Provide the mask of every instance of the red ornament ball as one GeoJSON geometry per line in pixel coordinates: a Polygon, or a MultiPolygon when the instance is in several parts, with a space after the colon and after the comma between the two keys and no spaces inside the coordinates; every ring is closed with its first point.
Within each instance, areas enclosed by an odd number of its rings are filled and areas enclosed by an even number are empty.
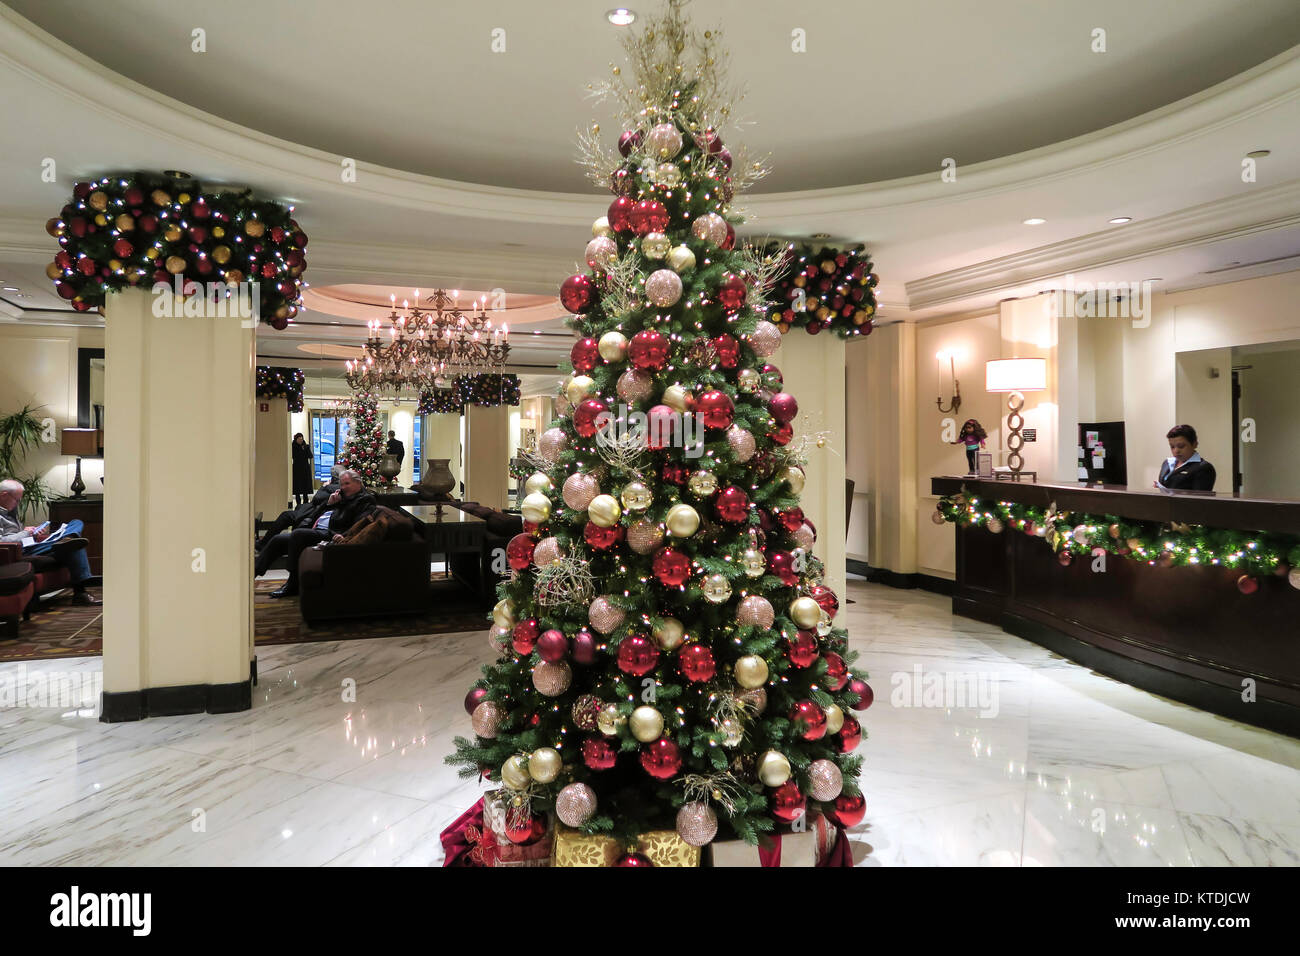
{"type": "MultiPolygon", "coordinates": [[[[726,226],[727,231],[723,242],[720,244],[722,249],[727,250],[734,248],[736,237],[734,226],[728,222],[726,226]]],[[[727,184],[731,181],[727,179],[727,184]]]]}
{"type": "Polygon", "coordinates": [[[734,275],[728,275],[717,292],[718,300],[727,315],[733,315],[740,311],[744,305],[747,292],[746,284],[741,277],[734,275]]]}
{"type": "Polygon", "coordinates": [[[791,823],[804,815],[806,808],[806,800],[794,780],[788,780],[773,791],[770,798],[772,814],[777,820],[786,823],[791,823]]]}
{"type": "Polygon", "coordinates": [[[796,731],[806,740],[816,740],[822,738],[826,731],[826,720],[825,713],[817,703],[811,700],[803,700],[796,703],[790,711],[790,720],[795,726],[796,731]]]}
{"type": "Polygon", "coordinates": [[[595,663],[597,650],[597,641],[590,631],[583,629],[574,636],[571,649],[572,658],[575,663],[583,665],[589,665],[595,663]]]}
{"type": "Polygon", "coordinates": [[[795,667],[804,668],[811,666],[819,657],[819,646],[816,634],[810,630],[799,630],[794,637],[787,641],[787,657],[795,667]]]}
{"type": "Polygon", "coordinates": [[[663,333],[653,330],[644,330],[635,334],[630,341],[627,350],[628,361],[637,369],[660,370],[666,365],[670,351],[670,341],[663,333]]]}
{"type": "Polygon", "coordinates": [[[683,646],[679,652],[679,668],[681,672],[689,681],[699,683],[712,679],[716,673],[716,663],[710,648],[701,644],[693,642],[683,646]]]}
{"type": "Polygon", "coordinates": [[[784,586],[791,587],[796,586],[799,581],[799,575],[794,569],[794,559],[791,552],[771,550],[767,556],[768,571],[778,577],[784,586]]]}
{"type": "Polygon", "coordinates": [[[524,570],[530,565],[536,546],[536,542],[531,536],[522,533],[513,537],[507,545],[506,554],[508,563],[513,570],[524,570]]]}
{"type": "Polygon", "coordinates": [[[627,635],[620,643],[617,657],[619,669],[624,673],[636,676],[643,676],[653,670],[659,659],[659,650],[657,644],[648,637],[638,634],[627,635]]]}
{"type": "Polygon", "coordinates": [[[1259,588],[1259,580],[1249,575],[1242,575],[1237,580],[1236,584],[1239,592],[1245,595],[1250,595],[1256,593],[1259,588]]]}
{"type": "Polygon", "coordinates": [[[803,512],[797,505],[788,509],[781,510],[777,516],[779,521],[782,526],[788,533],[793,534],[801,528],[805,520],[803,512]]]}
{"type": "Polygon", "coordinates": [[[667,230],[670,220],[669,213],[662,203],[655,200],[641,200],[634,205],[629,215],[629,221],[633,232],[638,236],[642,236],[655,232],[663,233],[667,230]]]}
{"type": "Polygon", "coordinates": [[[825,681],[827,688],[832,691],[838,691],[844,687],[849,678],[846,664],[841,656],[834,652],[827,652],[824,656],[827,663],[827,670],[825,681]]]}
{"type": "Polygon", "coordinates": [[[120,238],[114,241],[113,248],[114,254],[119,258],[125,258],[130,256],[134,250],[131,242],[124,238],[120,238]]]}
{"type": "Polygon", "coordinates": [[[617,544],[624,536],[624,527],[618,524],[608,527],[602,527],[588,520],[584,528],[584,538],[589,545],[599,550],[606,550],[617,544]]]}
{"type": "Polygon", "coordinates": [[[617,232],[627,232],[631,230],[630,214],[635,204],[629,197],[620,195],[611,203],[607,212],[607,220],[611,228],[617,232]]]}
{"type": "Polygon", "coordinates": [[[852,705],[854,710],[864,711],[870,707],[874,699],[874,695],[872,690],[866,682],[855,678],[850,681],[848,688],[849,692],[855,694],[860,698],[857,704],[852,705]]]}
{"type": "Polygon", "coordinates": [[[618,142],[618,148],[621,155],[625,157],[629,156],[635,149],[639,147],[643,140],[643,132],[639,130],[629,130],[623,132],[620,136],[618,142]]]}
{"type": "Polygon", "coordinates": [[[810,595],[822,609],[833,619],[840,608],[838,599],[833,590],[823,585],[817,585],[812,588],[810,595]]]}
{"type": "Polygon", "coordinates": [[[666,586],[679,587],[687,581],[690,575],[690,560],[682,553],[671,547],[665,547],[659,549],[655,554],[652,565],[654,574],[660,583],[666,586]]]}
{"type": "Polygon", "coordinates": [[[545,835],[547,826],[545,818],[539,815],[531,815],[523,820],[516,820],[514,814],[507,814],[506,835],[511,844],[525,846],[535,843],[545,835]]]}
{"type": "Polygon", "coordinates": [[[594,286],[589,277],[585,275],[575,274],[563,281],[560,291],[560,300],[565,309],[572,313],[582,313],[590,309],[594,296],[594,286]]]}
{"type": "Polygon", "coordinates": [[[839,734],[839,749],[841,753],[849,753],[856,749],[861,739],[861,726],[857,719],[846,715],[839,734]]]}
{"type": "Polygon", "coordinates": [[[1073,556],[1071,552],[1067,550],[1064,550],[1057,553],[1057,559],[1059,564],[1063,566],[1068,566],[1072,564],[1073,556]]]}
{"type": "Polygon", "coordinates": [[[706,427],[719,430],[725,430],[732,424],[734,417],[734,406],[731,399],[726,393],[716,389],[712,389],[705,392],[698,397],[695,410],[706,427]]]}
{"type": "Polygon", "coordinates": [[[715,499],[715,510],[721,519],[730,523],[739,523],[747,520],[750,504],[747,494],[737,486],[728,486],[719,493],[715,499]]]}
{"type": "Polygon", "coordinates": [[[685,485],[689,478],[690,471],[688,467],[683,464],[675,462],[665,462],[662,469],[661,474],[664,481],[680,486],[685,485]]]}
{"type": "Polygon", "coordinates": [[[593,398],[583,399],[574,412],[572,420],[574,428],[580,436],[587,438],[593,437],[599,429],[598,427],[597,418],[609,410],[603,401],[593,398]]]}
{"type": "Polygon", "coordinates": [[[779,425],[768,434],[773,442],[780,446],[785,446],[793,439],[793,426],[789,423],[779,425]]]}
{"type": "Polygon", "coordinates": [[[739,362],[739,341],[733,336],[725,333],[712,338],[711,343],[717,356],[718,366],[727,369],[733,369],[737,367],[739,362]]]}
{"type": "Polygon", "coordinates": [[[681,767],[682,761],[679,749],[676,743],[664,736],[643,747],[640,758],[643,769],[651,776],[660,780],[668,780],[677,774],[681,767]]]}
{"type": "Polygon", "coordinates": [[[467,714],[472,715],[474,710],[481,702],[487,698],[488,692],[486,688],[480,687],[473,687],[467,694],[464,701],[464,706],[467,714]]]}
{"type": "Polygon", "coordinates": [[[611,769],[616,763],[616,753],[612,746],[602,737],[589,736],[583,741],[581,749],[583,762],[589,769],[598,771],[611,769]]]}
{"type": "Polygon", "coordinates": [[[516,624],[512,634],[512,646],[516,652],[522,656],[531,654],[537,642],[540,631],[539,623],[534,619],[527,619],[516,624]]]}
{"type": "Polygon", "coordinates": [[[569,641],[561,631],[555,629],[551,629],[543,633],[537,642],[537,648],[539,655],[543,661],[554,663],[564,660],[568,653],[569,647],[569,641]]]}
{"type": "Polygon", "coordinates": [[[860,794],[853,796],[843,794],[835,799],[832,806],[823,808],[823,814],[836,825],[847,828],[855,826],[862,822],[865,816],[866,805],[864,797],[860,794]]]}
{"type": "Polygon", "coordinates": [[[592,371],[601,361],[597,339],[588,337],[580,340],[574,344],[571,350],[571,360],[575,371],[584,373],[592,371]]]}
{"type": "Polygon", "coordinates": [[[628,867],[651,868],[655,866],[648,856],[638,852],[622,853],[615,861],[613,865],[616,867],[628,867]]]}
{"type": "Polygon", "coordinates": [[[776,392],[769,403],[769,412],[775,421],[783,425],[790,422],[798,415],[798,405],[794,396],[787,392],[776,392]]]}

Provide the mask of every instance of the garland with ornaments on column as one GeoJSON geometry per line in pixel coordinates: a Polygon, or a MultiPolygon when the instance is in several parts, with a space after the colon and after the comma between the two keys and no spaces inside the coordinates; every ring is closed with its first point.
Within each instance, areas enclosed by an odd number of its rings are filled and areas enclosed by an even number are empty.
{"type": "Polygon", "coordinates": [[[932,517],[936,524],[948,522],[1001,534],[1007,528],[1045,539],[1062,565],[1069,565],[1074,558],[1110,554],[1160,567],[1206,566],[1241,571],[1236,585],[1243,594],[1252,594],[1259,590],[1260,580],[1271,576],[1287,579],[1292,586],[1300,590],[1300,535],[1211,528],[1199,525],[1137,521],[1112,515],[1064,511],[986,499],[966,490],[959,494],[941,498],[932,517]]]}
{"type": "Polygon", "coordinates": [[[255,394],[259,398],[286,398],[289,413],[302,412],[304,405],[305,374],[302,369],[283,367],[257,366],[255,394]]]}

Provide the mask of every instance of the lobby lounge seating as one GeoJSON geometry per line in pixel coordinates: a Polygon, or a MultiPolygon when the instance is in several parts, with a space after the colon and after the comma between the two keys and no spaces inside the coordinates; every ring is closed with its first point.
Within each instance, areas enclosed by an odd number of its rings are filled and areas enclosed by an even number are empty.
{"type": "MultiPolygon", "coordinates": [[[[71,572],[50,555],[38,555],[24,556],[20,545],[10,542],[0,543],[0,568],[12,562],[27,565],[30,569],[33,591],[30,601],[33,606],[37,605],[41,597],[72,587],[71,572]]],[[[23,617],[28,617],[25,607],[23,617]]]]}
{"type": "Polygon", "coordinates": [[[9,547],[0,546],[0,639],[17,639],[20,618],[27,619],[30,615],[30,606],[35,596],[35,577],[31,563],[14,559],[15,549],[20,556],[20,550],[9,547]]]}
{"type": "Polygon", "coordinates": [[[495,594],[496,584],[501,577],[493,568],[494,553],[502,553],[512,537],[523,532],[523,518],[519,515],[505,512],[474,502],[454,502],[454,507],[483,519],[486,525],[483,547],[479,554],[452,554],[449,559],[450,569],[454,577],[475,591],[489,597],[495,594]]]}
{"type": "Polygon", "coordinates": [[[319,621],[346,618],[424,613],[430,607],[430,554],[422,523],[412,518],[413,528],[405,540],[384,540],[373,543],[337,544],[304,550],[299,561],[300,607],[303,619],[310,625],[319,621]]]}

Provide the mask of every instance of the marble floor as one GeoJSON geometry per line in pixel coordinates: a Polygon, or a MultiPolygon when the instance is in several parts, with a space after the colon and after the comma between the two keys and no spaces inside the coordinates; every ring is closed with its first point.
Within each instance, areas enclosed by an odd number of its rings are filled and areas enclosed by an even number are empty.
{"type": "MultiPolygon", "coordinates": [[[[1300,863],[1300,742],[1206,714],[1114,682],[986,625],[952,616],[941,596],[852,582],[844,616],[877,701],[863,716],[867,819],[851,834],[858,865],[1292,865],[1300,863]]],[[[112,725],[98,723],[93,704],[78,708],[74,698],[34,700],[51,706],[12,706],[4,686],[97,690],[101,660],[92,658],[0,667],[0,864],[333,865],[437,865],[442,861],[438,832],[474,801],[479,787],[442,763],[452,736],[470,732],[461,701],[479,666],[490,654],[483,632],[261,648],[254,709],[240,714],[188,716],[112,725]],[[346,681],[356,681],[356,703],[343,701],[346,681]]]]}

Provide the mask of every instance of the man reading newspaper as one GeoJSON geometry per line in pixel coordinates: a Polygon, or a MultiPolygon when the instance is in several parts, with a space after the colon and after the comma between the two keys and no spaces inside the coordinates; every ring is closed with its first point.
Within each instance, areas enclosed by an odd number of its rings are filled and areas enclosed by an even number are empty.
{"type": "Polygon", "coordinates": [[[74,590],[73,603],[88,605],[99,604],[98,600],[87,592],[87,587],[99,585],[100,579],[92,575],[86,553],[87,539],[78,536],[84,526],[80,520],[70,522],[51,533],[47,523],[36,527],[24,526],[18,518],[18,509],[25,489],[21,482],[11,479],[0,481],[0,541],[20,543],[23,557],[31,561],[37,571],[50,567],[61,566],[68,569],[74,590]]]}

